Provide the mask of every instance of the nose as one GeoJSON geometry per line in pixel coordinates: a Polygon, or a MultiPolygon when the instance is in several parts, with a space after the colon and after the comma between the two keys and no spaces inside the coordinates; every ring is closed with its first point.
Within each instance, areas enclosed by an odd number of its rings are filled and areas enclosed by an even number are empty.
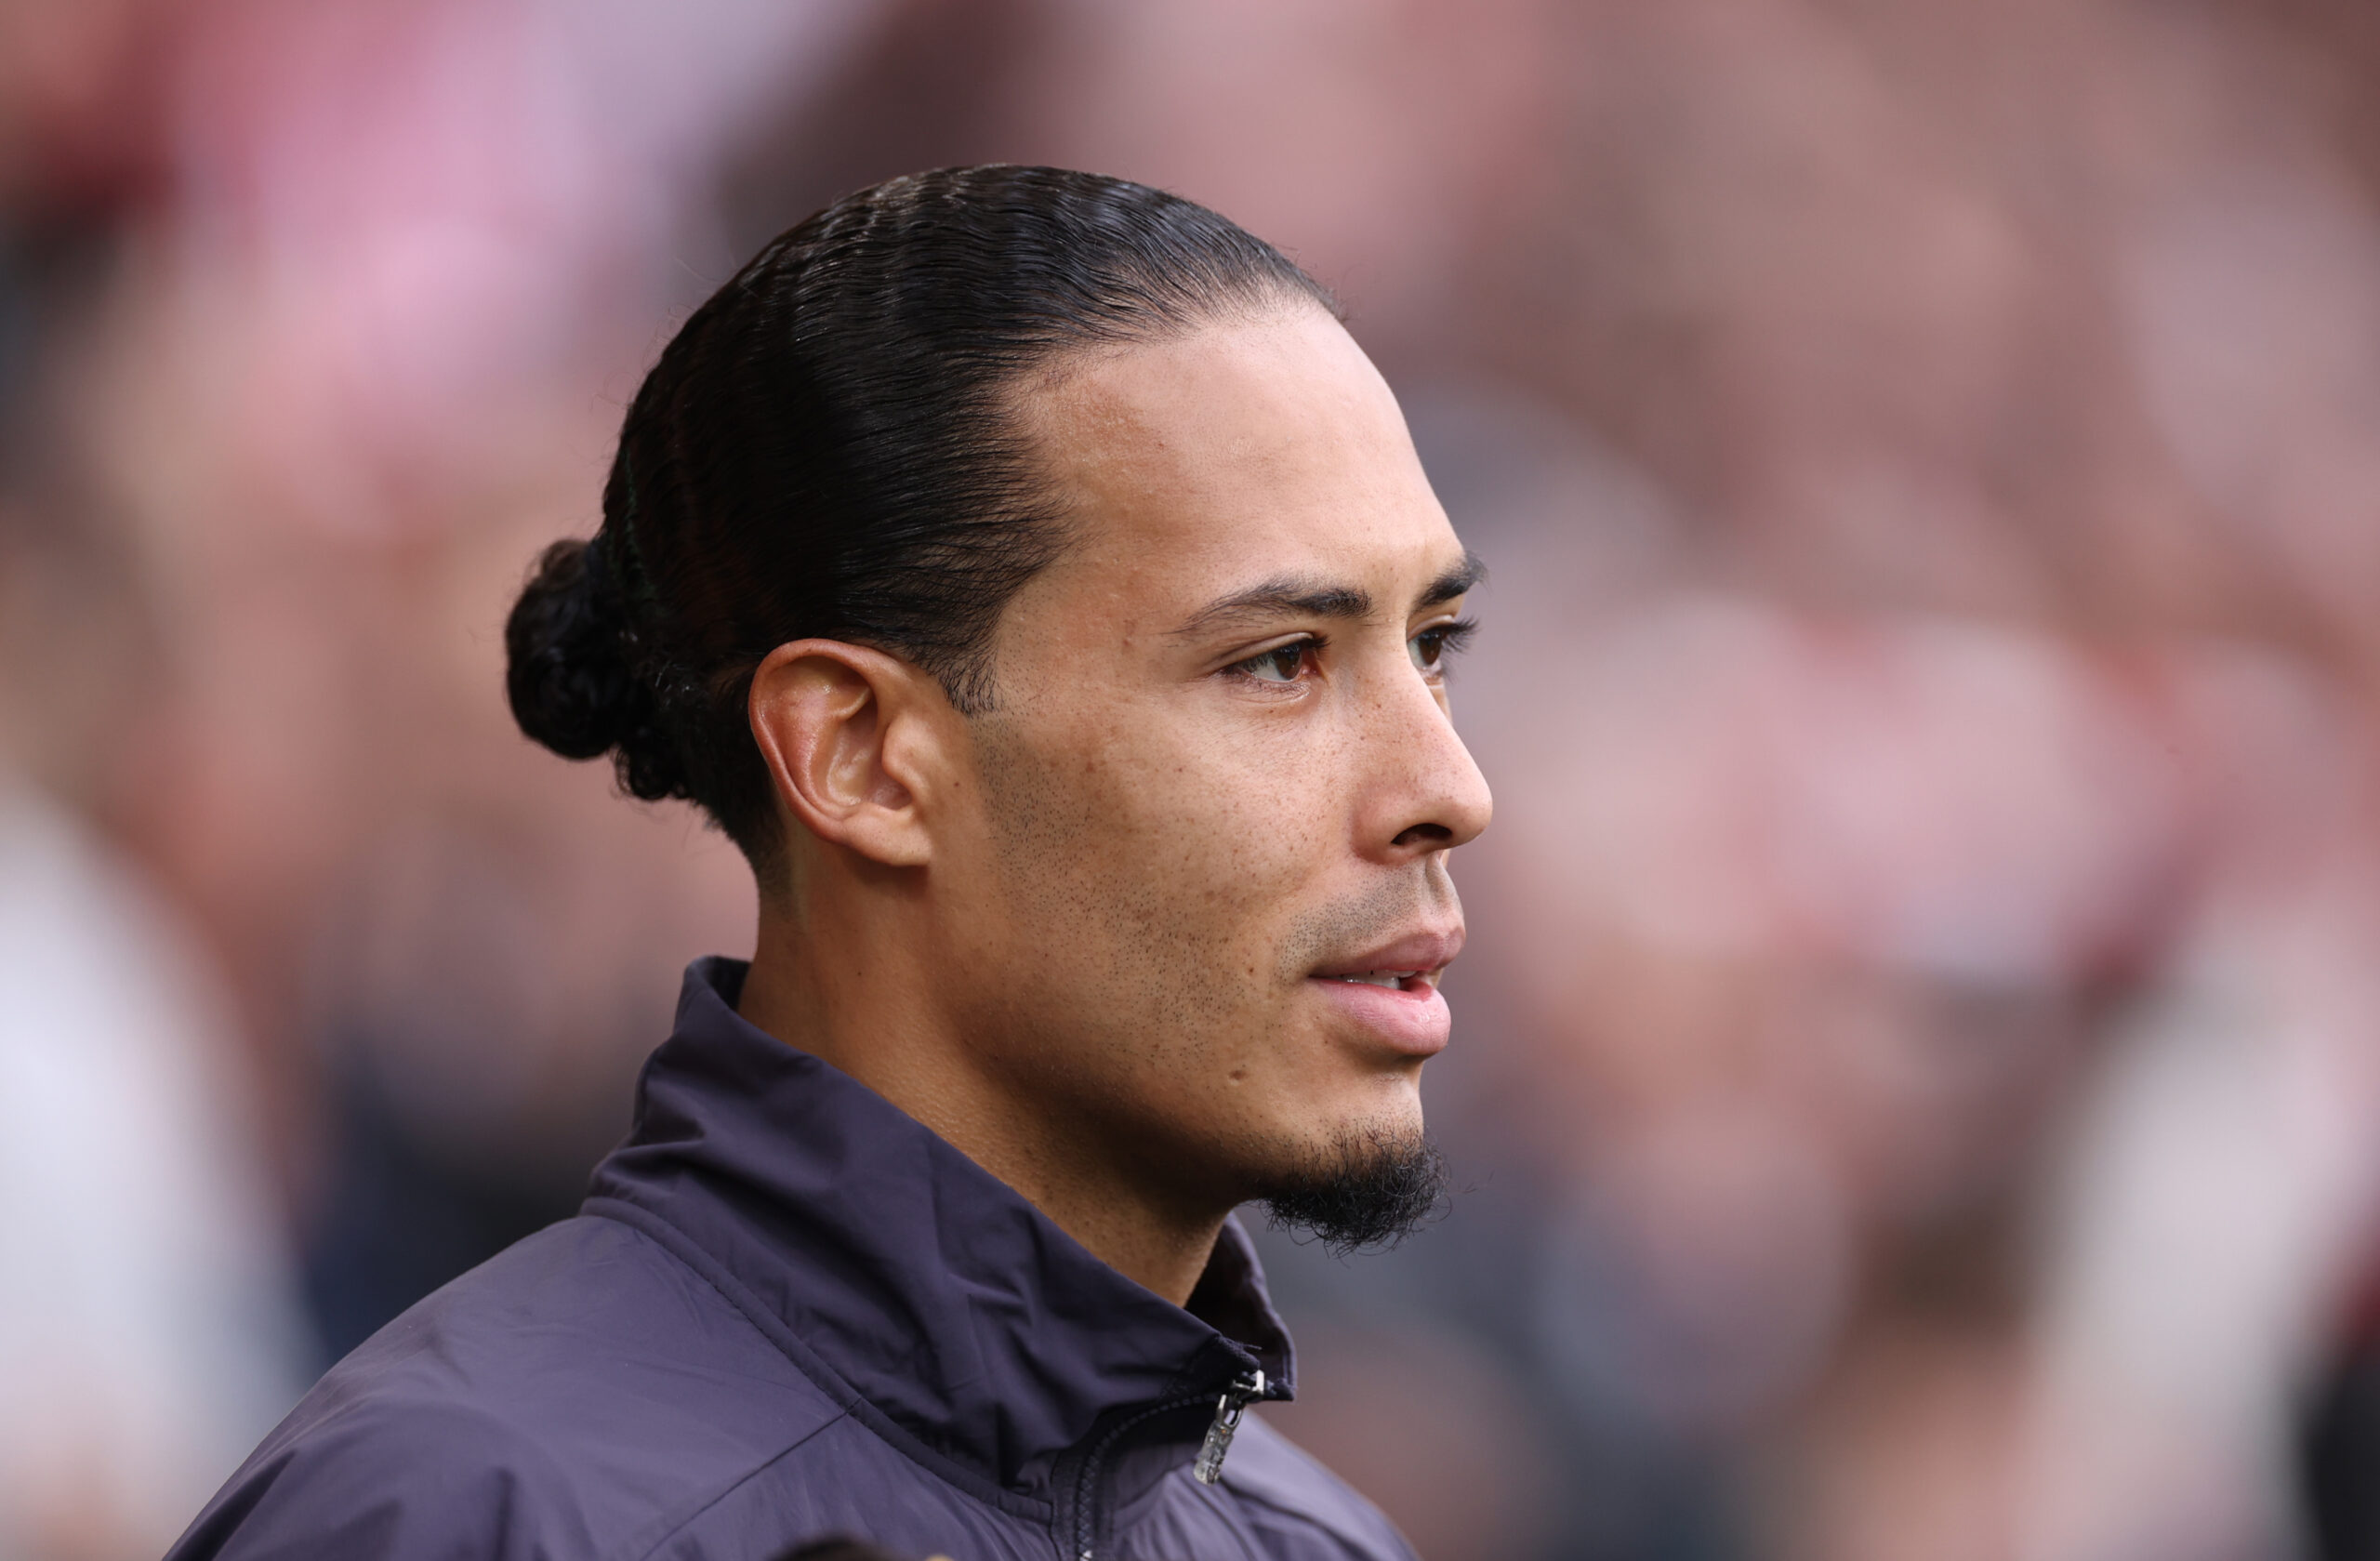
{"type": "Polygon", "coordinates": [[[1364,853],[1395,864],[1468,843],[1488,827],[1494,804],[1487,782],[1455,728],[1448,708],[1425,681],[1409,673],[1393,681],[1374,708],[1373,725],[1359,748],[1371,773],[1363,777],[1366,803],[1357,821],[1364,853]]]}

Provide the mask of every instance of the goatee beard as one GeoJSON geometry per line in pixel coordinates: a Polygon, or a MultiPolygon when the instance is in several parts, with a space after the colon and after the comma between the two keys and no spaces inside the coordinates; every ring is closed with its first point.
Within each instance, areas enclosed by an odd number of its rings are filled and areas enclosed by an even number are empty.
{"type": "Polygon", "coordinates": [[[1448,1169],[1439,1149],[1419,1131],[1404,1134],[1375,1129],[1344,1136],[1323,1162],[1279,1180],[1261,1196],[1273,1227],[1310,1236],[1337,1255],[1393,1248],[1444,1213],[1448,1169]]]}

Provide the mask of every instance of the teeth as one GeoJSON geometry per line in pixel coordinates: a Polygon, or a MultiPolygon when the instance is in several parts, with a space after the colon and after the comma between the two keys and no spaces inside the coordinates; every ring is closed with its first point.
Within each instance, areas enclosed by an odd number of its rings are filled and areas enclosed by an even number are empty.
{"type": "Polygon", "coordinates": [[[1372,972],[1359,974],[1342,975],[1332,978],[1345,982],[1388,987],[1399,987],[1405,979],[1414,972],[1372,972]]]}

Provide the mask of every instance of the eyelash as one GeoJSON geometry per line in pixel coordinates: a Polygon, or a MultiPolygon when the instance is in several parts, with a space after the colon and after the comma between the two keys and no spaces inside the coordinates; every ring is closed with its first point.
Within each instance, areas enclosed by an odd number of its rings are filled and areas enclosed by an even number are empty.
{"type": "Polygon", "coordinates": [[[1414,640],[1435,638],[1437,644],[1437,670],[1443,672],[1447,662],[1467,649],[1478,628],[1477,621],[1470,618],[1461,618],[1432,627],[1414,636],[1414,640]]]}
{"type": "Polygon", "coordinates": [[[1329,642],[1325,637],[1316,635],[1303,637],[1282,643],[1230,665],[1224,670],[1245,681],[1273,688],[1287,686],[1309,667],[1329,642]],[[1256,668],[1293,654],[1298,657],[1297,667],[1284,677],[1267,678],[1258,676],[1256,668]]]}
{"type": "MultiPolygon", "coordinates": [[[[1326,636],[1310,635],[1277,645],[1229,666],[1225,670],[1246,681],[1279,688],[1292,682],[1329,644],[1326,636]],[[1258,677],[1255,669],[1271,661],[1295,655],[1298,660],[1294,670],[1274,668],[1287,675],[1276,678],[1258,677]]],[[[1433,626],[1411,637],[1409,642],[1435,641],[1435,655],[1434,663],[1421,667],[1421,671],[1444,674],[1448,661],[1464,651],[1478,627],[1475,620],[1465,618],[1433,626]]]]}

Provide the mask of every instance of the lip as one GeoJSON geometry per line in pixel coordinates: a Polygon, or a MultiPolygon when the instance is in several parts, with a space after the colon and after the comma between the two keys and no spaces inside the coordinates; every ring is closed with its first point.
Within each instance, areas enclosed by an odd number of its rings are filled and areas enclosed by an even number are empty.
{"type": "Polygon", "coordinates": [[[1337,957],[1309,973],[1307,983],[1333,1006],[1395,1052],[1415,1058],[1426,1058],[1444,1049],[1450,1032],[1450,1012],[1437,986],[1444,970],[1461,951],[1466,934],[1459,923],[1451,928],[1417,930],[1348,956],[1337,957]],[[1382,986],[1343,978],[1390,971],[1413,972],[1396,986],[1382,986]]]}
{"type": "Polygon", "coordinates": [[[1421,929],[1344,957],[1339,957],[1309,972],[1315,978],[1341,977],[1387,970],[1408,970],[1427,972],[1433,980],[1461,953],[1467,934],[1459,922],[1448,929],[1421,929]]]}

